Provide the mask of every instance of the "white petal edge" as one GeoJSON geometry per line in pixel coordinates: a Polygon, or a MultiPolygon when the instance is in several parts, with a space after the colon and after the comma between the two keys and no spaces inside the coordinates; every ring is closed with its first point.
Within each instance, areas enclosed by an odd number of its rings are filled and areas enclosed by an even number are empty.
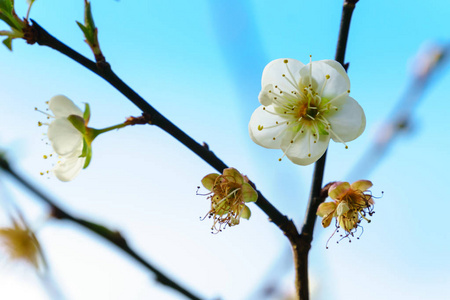
{"type": "Polygon", "coordinates": [[[269,113],[274,111],[272,106],[267,106],[264,111],[264,106],[259,106],[254,112],[251,117],[249,124],[249,133],[252,140],[257,144],[263,147],[271,149],[279,149],[280,147],[281,141],[284,135],[283,131],[285,131],[288,125],[282,125],[272,128],[265,128],[261,130],[258,130],[258,126],[263,126],[264,127],[276,125],[276,122],[282,123],[286,120],[276,115],[269,113]],[[276,137],[275,140],[272,138],[276,137]]]}
{"type": "Polygon", "coordinates": [[[61,162],[57,164],[55,168],[52,170],[55,176],[60,180],[66,182],[73,180],[80,172],[84,165],[86,158],[78,156],[81,155],[81,148],[80,150],[75,152],[71,155],[66,157],[62,157],[61,162]]]}
{"type": "Polygon", "coordinates": [[[292,131],[286,134],[281,144],[281,148],[285,153],[289,160],[296,164],[305,166],[313,163],[317,161],[324,153],[328,147],[330,135],[321,135],[316,143],[314,143],[314,139],[311,132],[308,130],[304,130],[306,131],[297,138],[294,143],[291,144],[290,142],[294,137],[296,133],[292,131]],[[312,156],[308,156],[309,153],[312,156]]]}
{"type": "Polygon", "coordinates": [[[331,128],[336,135],[331,134],[331,138],[336,142],[342,142],[340,141],[348,142],[353,140],[360,136],[364,132],[366,124],[366,119],[365,114],[362,108],[356,100],[351,97],[347,97],[346,101],[342,105],[338,107],[339,111],[330,111],[330,113],[325,116],[330,123],[331,124],[331,128]]]}
{"type": "Polygon", "coordinates": [[[297,88],[300,78],[300,74],[299,72],[302,67],[304,67],[304,64],[297,60],[289,58],[282,58],[271,61],[265,68],[262,75],[261,86],[263,88],[268,85],[273,84],[271,85],[276,86],[285,92],[289,92],[295,89],[289,82],[286,78],[288,78],[297,88]],[[287,63],[283,62],[287,59],[287,63]],[[281,76],[285,73],[285,77],[281,76]],[[289,67],[290,73],[289,72],[287,66],[289,67]]]}
{"type": "Polygon", "coordinates": [[[49,108],[53,113],[56,118],[61,117],[67,117],[70,115],[77,115],[83,117],[83,112],[69,99],[65,96],[61,95],[57,95],[57,96],[52,97],[49,102],[49,108]]]}
{"type": "MultiPolygon", "coordinates": [[[[312,61],[312,85],[314,90],[323,98],[330,100],[346,91],[350,90],[350,80],[344,68],[337,62],[333,60],[312,61]],[[326,75],[330,75],[330,78],[327,80],[326,79],[326,75]],[[322,92],[325,81],[327,82],[322,92]]],[[[310,83],[310,70],[311,62],[300,70],[301,80],[302,86],[308,86],[310,83]]]]}
{"type": "Polygon", "coordinates": [[[264,86],[259,94],[258,99],[261,104],[265,106],[267,106],[273,103],[273,96],[274,88],[272,84],[270,84],[265,86],[264,86]]]}

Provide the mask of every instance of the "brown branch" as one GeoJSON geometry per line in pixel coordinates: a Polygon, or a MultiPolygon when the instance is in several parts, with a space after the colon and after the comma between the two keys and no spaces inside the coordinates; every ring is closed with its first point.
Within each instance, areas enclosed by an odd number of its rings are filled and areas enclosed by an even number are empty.
{"type": "MultiPolygon", "coordinates": [[[[314,172],[311,190],[305,218],[300,235],[291,241],[293,249],[295,262],[297,294],[299,299],[304,300],[309,300],[308,257],[309,251],[311,247],[315,222],[317,217],[316,214],[318,206],[327,198],[321,192],[327,151],[323,156],[316,162],[314,172]]],[[[342,14],[336,51],[335,60],[345,67],[344,60],[352,13],[358,0],[345,0],[343,6],[342,14]]]]}
{"type": "MultiPolygon", "coordinates": [[[[161,114],[120,79],[112,70],[109,63],[97,64],[86,58],[59,41],[32,20],[31,32],[33,33],[27,42],[50,47],[71,58],[103,78],[141,109],[143,113],[147,114],[152,124],[161,128],[186,146],[214,168],[221,173],[227,167],[209,148],[199,144],[161,114]]],[[[297,274],[296,283],[298,298],[304,300],[309,299],[308,276],[308,254],[310,249],[317,208],[324,198],[320,197],[326,154],[316,163],[311,193],[304,225],[300,234],[292,221],[282,214],[258,191],[258,199],[256,203],[283,232],[288,237],[293,249],[296,273],[297,274]]],[[[336,56],[337,61],[343,64],[351,16],[357,0],[346,0],[344,5],[336,56]]]]}
{"type": "Polygon", "coordinates": [[[121,249],[147,269],[155,274],[155,280],[162,284],[179,292],[190,299],[196,300],[200,300],[200,298],[171,279],[138,254],[131,248],[129,246],[121,234],[117,231],[112,231],[103,226],[77,217],[71,214],[62,208],[53,200],[13,170],[6,159],[0,154],[0,168],[7,172],[21,184],[44,202],[49,205],[52,211],[52,216],[57,219],[71,221],[83,227],[107,240],[112,244],[121,249]]]}
{"type": "MultiPolygon", "coordinates": [[[[169,120],[161,114],[117,76],[112,70],[108,63],[98,64],[83,56],[55,38],[51,35],[36,22],[32,20],[32,24],[27,35],[27,43],[33,44],[36,43],[42,46],[47,46],[67,56],[103,78],[132,102],[146,115],[152,125],[156,125],[168,133],[187,147],[220,173],[222,173],[228,166],[206,147],[198,143],[169,120]]],[[[259,196],[256,205],[259,207],[268,215],[269,219],[285,232],[284,228],[294,226],[292,221],[280,212],[258,191],[259,196]]]]}

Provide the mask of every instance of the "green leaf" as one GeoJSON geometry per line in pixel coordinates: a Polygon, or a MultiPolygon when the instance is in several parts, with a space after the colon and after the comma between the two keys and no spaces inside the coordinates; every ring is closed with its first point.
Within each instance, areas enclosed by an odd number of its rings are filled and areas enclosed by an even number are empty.
{"type": "Polygon", "coordinates": [[[10,37],[8,37],[1,42],[4,44],[11,52],[12,50],[12,38],[10,37]]]}
{"type": "Polygon", "coordinates": [[[91,47],[97,44],[95,40],[96,35],[95,24],[92,15],[90,3],[91,2],[85,1],[84,25],[77,21],[77,23],[81,30],[82,30],[86,40],[91,47]]]}
{"type": "Polygon", "coordinates": [[[85,2],[85,25],[92,31],[96,30],[95,29],[95,25],[92,14],[90,2],[86,1],[85,2]]]}
{"type": "Polygon", "coordinates": [[[0,20],[2,20],[8,25],[12,28],[18,29],[16,25],[12,22],[8,16],[0,12],[0,20]]]}
{"type": "Polygon", "coordinates": [[[12,0],[0,0],[0,11],[9,15],[12,15],[14,5],[14,1],[12,0]]]}
{"type": "Polygon", "coordinates": [[[84,35],[86,40],[90,43],[92,39],[92,35],[90,30],[85,26],[79,22],[77,20],[76,22],[80,28],[83,32],[83,36],[84,35]]]}

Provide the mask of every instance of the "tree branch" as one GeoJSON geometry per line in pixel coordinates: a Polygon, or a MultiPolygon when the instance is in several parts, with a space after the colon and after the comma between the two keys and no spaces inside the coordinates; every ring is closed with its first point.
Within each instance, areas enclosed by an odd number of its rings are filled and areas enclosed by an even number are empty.
{"type": "MultiPolygon", "coordinates": [[[[317,217],[316,214],[318,206],[325,200],[326,196],[321,195],[326,157],[327,151],[323,156],[316,162],[314,172],[310,195],[306,213],[300,236],[294,240],[295,244],[293,244],[294,257],[296,260],[296,267],[298,294],[300,300],[309,300],[309,294],[308,261],[308,254],[310,249],[313,236],[314,225],[317,217]]],[[[351,17],[356,4],[360,0],[345,0],[343,6],[338,40],[335,57],[335,60],[345,67],[344,63],[346,48],[350,25],[351,17]]]]}
{"type": "MultiPolygon", "coordinates": [[[[145,113],[149,116],[151,124],[158,126],[183,144],[219,172],[222,173],[228,166],[213,153],[209,148],[199,144],[169,120],[161,114],[139,95],[118,77],[112,70],[109,64],[105,62],[97,64],[72,49],[52,36],[35,21],[31,20],[32,24],[26,37],[27,43],[33,44],[36,43],[42,46],[47,46],[69,57],[104,79],[120,92],[145,113]]],[[[258,198],[256,205],[262,209],[268,216],[270,220],[280,228],[283,232],[287,232],[285,228],[290,228],[294,226],[293,222],[280,212],[257,190],[258,194],[258,198]]]]}
{"type": "Polygon", "coordinates": [[[81,219],[72,215],[63,209],[53,200],[38,189],[11,168],[9,164],[1,154],[0,156],[0,168],[7,172],[26,188],[51,207],[53,217],[57,219],[70,221],[79,225],[100,236],[122,250],[147,269],[154,273],[156,277],[155,280],[162,284],[179,292],[190,299],[196,300],[200,300],[200,298],[171,279],[142,257],[129,247],[126,241],[119,232],[110,230],[104,226],[81,219]]]}

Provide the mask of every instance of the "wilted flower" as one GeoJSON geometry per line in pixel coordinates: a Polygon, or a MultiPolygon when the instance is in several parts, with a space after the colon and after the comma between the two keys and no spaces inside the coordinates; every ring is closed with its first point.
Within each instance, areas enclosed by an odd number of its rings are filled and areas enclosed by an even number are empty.
{"type": "Polygon", "coordinates": [[[212,230],[219,232],[228,225],[229,226],[233,226],[239,224],[240,218],[249,219],[251,214],[250,210],[245,203],[256,201],[258,196],[256,191],[250,185],[246,176],[242,176],[235,168],[228,168],[223,171],[223,175],[215,174],[209,174],[202,179],[203,186],[210,191],[208,198],[211,200],[211,209],[208,213],[207,216],[214,219],[212,230]]]}
{"type": "Polygon", "coordinates": [[[11,261],[23,261],[29,263],[38,270],[42,269],[45,265],[45,261],[41,249],[40,245],[36,237],[30,228],[16,220],[13,219],[13,227],[0,228],[0,249],[8,256],[11,261]]]}
{"type": "Polygon", "coordinates": [[[372,182],[367,180],[360,180],[350,184],[347,182],[336,182],[328,189],[328,196],[334,200],[334,202],[326,202],[319,205],[317,215],[323,218],[322,220],[322,224],[325,228],[329,226],[333,217],[337,217],[337,222],[341,228],[350,234],[357,228],[362,219],[366,219],[367,223],[371,221],[365,216],[373,214],[373,209],[374,201],[371,194],[368,190],[372,186],[372,182]]]}
{"type": "Polygon", "coordinates": [[[311,62],[306,65],[294,59],[278,59],[271,62],[265,67],[262,77],[262,89],[259,95],[259,100],[262,105],[254,111],[249,124],[249,130],[250,136],[255,143],[266,148],[276,149],[281,148],[286,156],[293,162],[300,165],[308,165],[318,160],[327,149],[330,138],[337,142],[343,143],[351,141],[361,135],[365,128],[366,121],[364,112],[360,105],[350,96],[350,81],[344,69],[338,62],[331,60],[326,60],[311,62]]]}

